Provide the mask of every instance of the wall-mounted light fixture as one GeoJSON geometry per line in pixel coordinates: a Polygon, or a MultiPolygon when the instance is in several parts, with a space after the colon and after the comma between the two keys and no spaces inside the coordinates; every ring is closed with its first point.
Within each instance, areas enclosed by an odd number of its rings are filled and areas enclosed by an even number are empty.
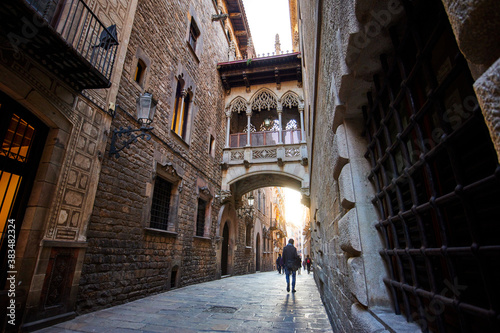
{"type": "Polygon", "coordinates": [[[121,127],[117,130],[116,128],[113,132],[109,154],[110,158],[114,156],[117,158],[120,156],[120,152],[134,142],[139,138],[144,137],[148,142],[151,138],[151,136],[148,132],[154,128],[148,125],[152,123],[156,109],[157,103],[153,98],[151,93],[145,93],[140,95],[137,100],[137,120],[140,125],[140,129],[132,129],[130,126],[126,128],[121,127]],[[115,146],[117,139],[122,137],[123,134],[129,138],[122,141],[120,147],[115,146]],[[139,134],[135,134],[135,132],[140,132],[139,134]]]}
{"type": "Polygon", "coordinates": [[[267,117],[263,120],[262,126],[261,124],[261,129],[268,131],[272,129],[275,125],[275,123],[271,118],[267,117]]]}
{"type": "Polygon", "coordinates": [[[248,217],[253,218],[253,212],[254,198],[252,194],[251,193],[247,199],[247,205],[241,207],[237,209],[238,217],[241,219],[248,217]]]}

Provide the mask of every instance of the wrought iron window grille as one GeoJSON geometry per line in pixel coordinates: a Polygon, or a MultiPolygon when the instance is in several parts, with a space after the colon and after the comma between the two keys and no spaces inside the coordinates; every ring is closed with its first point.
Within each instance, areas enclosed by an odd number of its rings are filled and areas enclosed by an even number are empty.
{"type": "Polygon", "coordinates": [[[381,56],[383,74],[374,77],[375,92],[368,95],[368,107],[363,109],[366,125],[366,134],[369,142],[366,157],[371,161],[372,169],[369,177],[377,190],[373,202],[379,213],[380,219],[376,226],[382,237],[384,246],[380,253],[387,263],[389,275],[384,280],[390,291],[396,313],[405,315],[408,320],[417,322],[425,332],[449,332],[492,331],[500,327],[500,295],[498,262],[500,255],[499,227],[500,205],[500,169],[493,146],[472,89],[472,81],[465,61],[455,43],[445,12],[438,2],[423,11],[433,16],[423,22],[411,14],[423,8],[414,9],[410,1],[404,1],[407,12],[407,26],[402,29],[393,28],[391,32],[394,48],[394,56],[381,56]]]}

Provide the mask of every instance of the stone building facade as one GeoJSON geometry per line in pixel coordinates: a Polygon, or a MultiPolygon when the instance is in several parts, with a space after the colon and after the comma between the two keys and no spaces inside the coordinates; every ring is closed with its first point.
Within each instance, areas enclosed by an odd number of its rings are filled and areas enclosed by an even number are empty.
{"type": "MultiPolygon", "coordinates": [[[[29,1],[7,0],[0,7],[2,49],[0,63],[1,133],[0,173],[2,183],[1,230],[2,289],[0,299],[2,309],[13,303],[12,317],[2,317],[0,327],[8,331],[29,331],[75,316],[75,311],[84,312],[121,303],[156,292],[220,277],[222,236],[219,226],[221,218],[238,225],[235,209],[220,212],[221,157],[224,144],[224,120],[223,88],[216,69],[217,62],[227,61],[230,49],[241,56],[252,50],[250,34],[241,0],[214,1],[140,2],[135,0],[114,2],[100,1],[29,1]],[[157,105],[149,142],[142,137],[120,152],[120,157],[110,154],[113,136],[120,127],[138,129],[136,99],[145,92],[152,93],[157,105]]],[[[239,253],[231,258],[231,274],[247,273],[248,266],[238,262],[247,255],[238,232],[233,231],[229,250],[239,253]]],[[[126,135],[114,141],[113,147],[120,150],[126,135]]]]}
{"type": "Polygon", "coordinates": [[[311,187],[310,203],[311,223],[310,227],[315,278],[335,331],[354,332],[397,331],[468,332],[472,331],[493,332],[499,328],[499,308],[498,265],[500,244],[497,235],[500,197],[498,155],[499,74],[500,68],[498,1],[405,1],[299,1],[297,5],[304,77],[305,113],[310,163],[311,187]]]}
{"type": "Polygon", "coordinates": [[[249,34],[244,12],[232,13],[237,21],[230,21],[231,5],[239,5],[239,1],[222,2],[226,20],[212,19],[214,15],[224,16],[214,1],[196,1],[164,2],[144,1],[138,3],[116,100],[116,114],[111,125],[111,130],[137,126],[134,114],[137,96],[147,92],[152,94],[157,103],[150,140],[139,140],[121,152],[119,157],[113,156],[104,158],[94,208],[88,228],[88,244],[79,288],[77,308],[78,312],[86,312],[123,303],[148,295],[218,278],[224,275],[248,273],[248,267],[244,259],[248,256],[243,245],[245,228],[237,228],[240,223],[235,210],[220,211],[220,187],[221,179],[220,158],[224,144],[223,89],[216,71],[216,63],[228,60],[229,45],[234,45],[242,53],[244,44],[237,40],[249,34]],[[228,221],[235,227],[226,234],[220,220],[228,221]],[[244,26],[236,37],[236,23],[244,26]]]}
{"type": "Polygon", "coordinates": [[[50,322],[50,318],[64,319],[73,316],[79,281],[85,255],[88,221],[92,211],[111,119],[106,102],[113,99],[114,84],[121,75],[122,57],[126,48],[122,43],[130,33],[130,14],[135,12],[135,1],[123,1],[111,4],[95,0],[90,7],[84,7],[80,1],[69,3],[22,1],[4,1],[0,9],[1,48],[0,65],[1,130],[2,150],[0,154],[1,202],[0,229],[2,233],[1,246],[1,282],[0,301],[3,310],[10,306],[9,317],[1,316],[0,329],[8,331],[29,330],[50,322]]]}
{"type": "Polygon", "coordinates": [[[274,187],[273,190],[273,197],[271,205],[272,209],[271,231],[273,235],[273,264],[275,269],[277,269],[276,260],[283,249],[286,245],[288,241],[287,237],[288,237],[286,229],[286,213],[284,195],[284,189],[280,187],[274,187]]]}
{"type": "MultiPolygon", "coordinates": [[[[246,201],[251,194],[254,201],[252,209],[251,219],[245,217],[244,211],[239,210],[238,213],[240,220],[245,221],[245,250],[250,254],[246,259],[248,263],[247,273],[270,271],[274,269],[273,264],[273,249],[272,244],[274,243],[275,237],[272,231],[272,219],[274,195],[274,189],[270,187],[265,187],[250,192],[243,196],[242,202],[246,201]]],[[[241,208],[248,209],[248,205],[243,204],[241,208]]]]}

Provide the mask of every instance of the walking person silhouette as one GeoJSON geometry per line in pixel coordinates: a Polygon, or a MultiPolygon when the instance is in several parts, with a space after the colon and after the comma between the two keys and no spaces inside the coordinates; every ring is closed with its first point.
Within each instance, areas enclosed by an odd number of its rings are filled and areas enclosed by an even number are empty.
{"type": "Polygon", "coordinates": [[[286,278],[287,286],[287,292],[291,291],[290,290],[290,275],[292,275],[292,292],[296,292],[295,286],[296,282],[296,272],[300,265],[301,260],[297,253],[297,251],[293,244],[294,244],[294,240],[290,238],[288,243],[283,249],[283,260],[286,278]]]}

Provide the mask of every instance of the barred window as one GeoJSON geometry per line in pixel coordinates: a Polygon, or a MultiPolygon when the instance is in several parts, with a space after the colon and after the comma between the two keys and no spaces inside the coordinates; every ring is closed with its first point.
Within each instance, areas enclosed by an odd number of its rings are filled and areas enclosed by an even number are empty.
{"type": "Polygon", "coordinates": [[[390,291],[396,312],[418,323],[424,331],[441,332],[489,332],[498,329],[499,301],[500,289],[499,284],[500,222],[500,194],[499,167],[495,151],[472,87],[473,81],[466,62],[458,48],[441,2],[427,3],[426,8],[412,8],[420,14],[419,19],[408,15],[404,26],[393,27],[391,34],[394,45],[393,56],[381,56],[383,73],[374,78],[375,91],[368,95],[369,106],[364,111],[369,144],[366,156],[371,162],[370,180],[374,183],[377,193],[373,201],[378,209],[380,218],[377,227],[383,238],[384,249],[380,252],[389,267],[389,275],[384,280],[390,291]]]}
{"type": "Polygon", "coordinates": [[[251,246],[252,226],[251,224],[247,224],[246,229],[246,246],[249,247],[251,246]]]}
{"type": "Polygon", "coordinates": [[[196,236],[198,236],[203,237],[205,233],[205,223],[206,215],[207,201],[204,200],[200,198],[198,198],[198,208],[196,226],[196,236]]]}
{"type": "Polygon", "coordinates": [[[198,27],[194,19],[192,18],[191,17],[189,36],[189,44],[193,50],[193,51],[197,51],[196,50],[197,41],[200,35],[200,32],[198,27]]]}
{"type": "Polygon", "coordinates": [[[169,221],[170,205],[172,189],[172,184],[169,182],[157,176],[155,183],[152,202],[150,227],[152,228],[164,230],[169,230],[169,221]]]}

